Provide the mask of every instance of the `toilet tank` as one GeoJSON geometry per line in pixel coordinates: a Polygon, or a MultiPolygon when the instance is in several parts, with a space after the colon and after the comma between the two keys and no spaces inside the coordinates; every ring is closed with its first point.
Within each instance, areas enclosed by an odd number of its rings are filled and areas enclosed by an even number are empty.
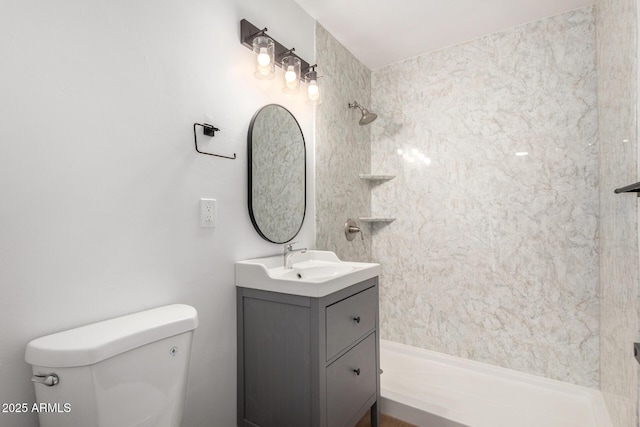
{"type": "Polygon", "coordinates": [[[41,427],[180,427],[186,394],[187,378],[193,332],[198,325],[197,311],[189,305],[174,304],[112,319],[53,334],[33,340],[26,347],[25,360],[33,366],[38,412],[41,427]]]}

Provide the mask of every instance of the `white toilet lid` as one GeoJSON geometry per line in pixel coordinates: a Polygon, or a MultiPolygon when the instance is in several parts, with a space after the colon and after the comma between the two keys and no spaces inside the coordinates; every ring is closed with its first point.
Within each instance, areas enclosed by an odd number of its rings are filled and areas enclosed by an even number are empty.
{"type": "Polygon", "coordinates": [[[35,339],[28,343],[25,354],[25,360],[32,365],[46,367],[71,367],[91,365],[143,345],[193,330],[198,327],[198,318],[196,309],[188,305],[180,304],[174,304],[95,323],[35,339]]]}

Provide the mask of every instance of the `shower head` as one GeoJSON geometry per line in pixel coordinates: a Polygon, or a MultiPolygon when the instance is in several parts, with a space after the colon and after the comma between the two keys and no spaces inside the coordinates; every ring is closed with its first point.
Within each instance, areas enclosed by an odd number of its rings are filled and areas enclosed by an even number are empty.
{"type": "Polygon", "coordinates": [[[360,125],[365,125],[370,123],[377,119],[377,114],[369,112],[368,110],[364,109],[362,116],[362,117],[359,122],[360,125]]]}
{"type": "Polygon", "coordinates": [[[370,123],[376,119],[377,118],[377,114],[370,112],[365,108],[360,105],[355,101],[353,103],[349,103],[349,108],[357,108],[361,110],[362,116],[358,123],[361,125],[366,125],[370,123]]]}

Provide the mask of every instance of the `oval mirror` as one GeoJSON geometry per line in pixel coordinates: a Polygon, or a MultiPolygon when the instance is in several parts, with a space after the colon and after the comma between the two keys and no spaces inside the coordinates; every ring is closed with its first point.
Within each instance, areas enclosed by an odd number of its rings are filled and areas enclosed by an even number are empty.
{"type": "Polygon", "coordinates": [[[289,111],[280,105],[270,104],[263,107],[256,112],[251,121],[248,134],[248,203],[251,220],[259,235],[272,243],[285,243],[294,238],[302,227],[306,208],[306,151],[304,137],[296,119],[289,111]]]}

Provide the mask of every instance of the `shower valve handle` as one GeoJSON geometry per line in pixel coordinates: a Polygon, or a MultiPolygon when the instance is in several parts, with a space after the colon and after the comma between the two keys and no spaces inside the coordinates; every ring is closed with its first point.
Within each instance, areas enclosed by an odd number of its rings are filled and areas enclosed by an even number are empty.
{"type": "Polygon", "coordinates": [[[361,229],[359,227],[355,226],[349,226],[348,229],[349,232],[352,233],[356,233],[361,232],[361,229]]]}
{"type": "Polygon", "coordinates": [[[346,222],[344,226],[344,230],[345,236],[348,241],[352,241],[355,237],[355,234],[360,233],[361,239],[362,240],[364,240],[362,230],[357,224],[355,220],[351,218],[349,218],[346,222]]]}

